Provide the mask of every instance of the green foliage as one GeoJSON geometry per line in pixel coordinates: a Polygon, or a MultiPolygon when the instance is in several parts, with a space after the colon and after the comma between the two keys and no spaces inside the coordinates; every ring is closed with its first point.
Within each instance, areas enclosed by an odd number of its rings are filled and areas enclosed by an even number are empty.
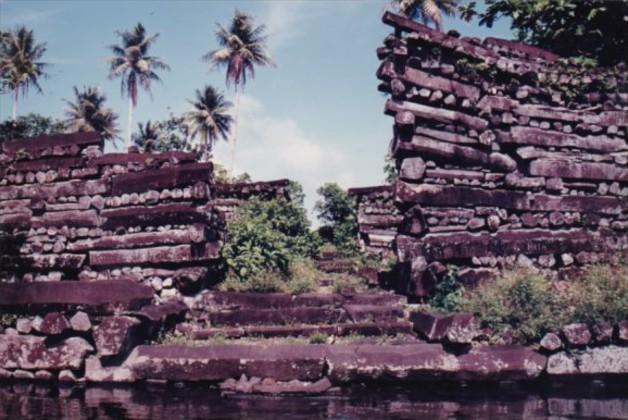
{"type": "Polygon", "coordinates": [[[15,327],[18,317],[17,315],[8,313],[3,313],[1,314],[0,315],[0,329],[3,329],[11,327],[15,327]]]}
{"type": "Polygon", "coordinates": [[[315,291],[318,287],[318,283],[322,275],[314,266],[313,262],[310,258],[295,257],[290,262],[287,274],[281,272],[277,270],[262,272],[243,278],[238,277],[234,275],[229,275],[225,281],[221,283],[220,289],[225,291],[244,292],[258,292],[262,293],[279,292],[284,292],[296,294],[315,291]]]}
{"type": "Polygon", "coordinates": [[[316,202],[314,209],[322,225],[319,231],[320,236],[326,241],[336,246],[338,250],[353,253],[357,252],[358,246],[356,239],[357,235],[357,218],[355,212],[355,201],[344,190],[334,183],[326,183],[316,191],[322,198],[316,202]]]}
{"type": "Polygon", "coordinates": [[[282,198],[268,201],[262,201],[253,197],[246,205],[239,208],[234,219],[228,225],[228,238],[221,251],[222,255],[231,274],[242,280],[265,273],[277,272],[288,276],[291,259],[298,257],[312,257],[318,254],[319,241],[317,235],[310,231],[305,209],[300,205],[282,198]]]}
{"type": "Polygon", "coordinates": [[[388,153],[385,158],[385,161],[383,169],[385,178],[384,179],[387,184],[393,184],[397,178],[397,171],[395,159],[388,153]]]}
{"type": "MultiPolygon", "coordinates": [[[[625,60],[628,55],[628,18],[628,1],[590,0],[548,0],[526,1],[500,0],[485,0],[486,8],[483,13],[478,14],[480,24],[492,27],[494,21],[502,16],[512,18],[511,27],[520,41],[546,48],[564,56],[584,56],[598,59],[602,65],[611,65],[625,60]]],[[[473,5],[469,4],[465,8],[465,16],[472,16],[476,14],[473,5]]]]}
{"type": "Polygon", "coordinates": [[[45,117],[39,114],[30,113],[29,115],[17,117],[16,121],[6,120],[0,123],[0,143],[12,139],[28,138],[46,135],[58,134],[63,133],[65,128],[63,122],[49,117],[45,117]]]}
{"type": "Polygon", "coordinates": [[[550,280],[539,274],[529,271],[513,271],[504,273],[493,282],[483,284],[464,297],[460,302],[459,309],[476,314],[480,319],[483,325],[492,329],[497,332],[503,332],[509,330],[518,338],[524,342],[538,341],[545,333],[555,330],[566,323],[569,319],[566,303],[563,297],[554,289],[550,280]]]}
{"type": "Polygon", "coordinates": [[[574,320],[592,325],[606,321],[613,324],[628,318],[628,264],[625,263],[617,266],[605,265],[595,265],[590,267],[581,275],[568,284],[566,294],[569,302],[574,311],[573,316],[574,320]]]}
{"type": "Polygon", "coordinates": [[[183,117],[179,117],[172,115],[166,120],[153,122],[148,120],[144,125],[138,123],[138,131],[132,135],[132,139],[135,145],[143,151],[157,153],[171,151],[190,151],[191,149],[187,134],[188,130],[183,117]]]}
{"type": "Polygon", "coordinates": [[[328,335],[324,333],[315,333],[309,336],[309,343],[312,344],[324,344],[326,343],[328,339],[328,335]]]}
{"type": "Polygon", "coordinates": [[[448,272],[440,282],[435,287],[428,303],[433,308],[443,312],[454,312],[459,308],[461,300],[464,294],[464,288],[457,280],[457,270],[454,268],[449,268],[448,272]]]}
{"type": "Polygon", "coordinates": [[[214,177],[214,181],[218,183],[235,183],[252,182],[251,176],[246,172],[240,174],[233,177],[226,168],[222,165],[214,162],[214,168],[213,173],[214,177]]]}

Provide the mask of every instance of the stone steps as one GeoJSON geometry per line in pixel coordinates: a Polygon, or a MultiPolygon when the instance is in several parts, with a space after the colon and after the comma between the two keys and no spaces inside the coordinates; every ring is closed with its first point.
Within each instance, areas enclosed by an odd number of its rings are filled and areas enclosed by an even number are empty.
{"type": "Polygon", "coordinates": [[[340,336],[356,335],[367,336],[391,336],[399,334],[414,335],[413,326],[411,322],[404,320],[389,320],[382,322],[347,322],[330,325],[310,325],[306,324],[300,325],[252,325],[240,327],[223,327],[195,329],[190,324],[178,326],[178,331],[196,340],[205,340],[218,337],[230,339],[235,339],[247,337],[272,338],[287,337],[310,337],[317,334],[340,336]]]}
{"type": "Polygon", "coordinates": [[[414,335],[412,324],[407,318],[402,306],[403,300],[401,296],[386,292],[346,293],[307,293],[295,295],[284,293],[236,293],[215,291],[204,294],[188,315],[187,323],[179,327],[177,331],[193,339],[202,340],[214,337],[234,338],[251,337],[308,337],[315,334],[322,334],[338,336],[356,335],[373,336],[385,336],[399,334],[414,335]]]}

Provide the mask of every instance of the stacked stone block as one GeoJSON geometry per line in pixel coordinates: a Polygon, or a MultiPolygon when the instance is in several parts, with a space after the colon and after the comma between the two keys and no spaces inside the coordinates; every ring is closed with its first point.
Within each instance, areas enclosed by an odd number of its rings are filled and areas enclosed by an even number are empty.
{"type": "Polygon", "coordinates": [[[427,296],[449,264],[458,266],[461,281],[473,284],[495,274],[497,268],[512,265],[533,265],[564,275],[578,265],[619,259],[628,249],[628,85],[625,73],[614,69],[596,69],[585,71],[572,61],[564,60],[547,51],[514,42],[492,38],[481,40],[442,33],[388,12],[383,21],[395,29],[377,52],[382,62],[377,74],[381,82],[379,89],[390,95],[384,111],[395,119],[391,149],[397,165],[398,179],[394,186],[397,205],[403,216],[396,247],[402,271],[398,286],[403,292],[420,297],[427,296]]]}
{"type": "Polygon", "coordinates": [[[165,295],[176,294],[175,283],[197,282],[203,279],[211,262],[216,259],[219,248],[218,234],[212,228],[213,210],[209,204],[212,163],[197,163],[193,154],[181,152],[156,154],[124,153],[103,154],[103,142],[95,133],[78,133],[4,142],[1,155],[0,221],[6,242],[19,245],[12,254],[2,256],[8,272],[14,266],[13,281],[108,280],[128,279],[152,285],[156,290],[171,289],[165,295]]]}
{"type": "Polygon", "coordinates": [[[378,186],[349,189],[348,194],[354,198],[357,211],[357,218],[359,229],[359,240],[362,251],[370,255],[386,257],[394,254],[394,244],[398,231],[399,224],[403,221],[403,217],[397,208],[394,201],[394,190],[391,185],[378,186]]]}

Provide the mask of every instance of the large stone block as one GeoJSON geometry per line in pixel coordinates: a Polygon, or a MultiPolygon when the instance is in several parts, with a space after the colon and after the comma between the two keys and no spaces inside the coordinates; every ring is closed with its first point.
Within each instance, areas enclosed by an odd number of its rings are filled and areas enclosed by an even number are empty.
{"type": "Polygon", "coordinates": [[[600,180],[607,181],[619,181],[624,182],[628,181],[628,168],[606,163],[592,163],[553,159],[539,159],[531,162],[529,170],[531,175],[545,176],[550,177],[558,177],[572,179],[600,180]]]}
{"type": "Polygon", "coordinates": [[[177,381],[217,381],[239,377],[243,374],[262,378],[269,377],[279,380],[290,380],[294,379],[311,381],[320,379],[323,375],[325,363],[325,345],[276,345],[267,347],[248,345],[217,345],[201,347],[191,347],[171,345],[143,345],[135,348],[125,363],[137,379],[157,379],[177,381]]]}
{"type": "Polygon", "coordinates": [[[94,329],[93,334],[95,345],[99,356],[113,356],[126,353],[137,343],[143,339],[139,327],[141,323],[138,319],[127,316],[111,316],[103,319],[99,325],[94,329]]]}
{"type": "Polygon", "coordinates": [[[47,346],[45,337],[18,335],[0,335],[0,366],[6,369],[45,370],[80,369],[84,359],[94,348],[85,340],[79,337],[71,337],[55,345],[47,346]]]}
{"type": "Polygon", "coordinates": [[[76,151],[72,154],[77,154],[81,149],[90,146],[103,146],[103,141],[98,133],[92,132],[76,132],[78,133],[39,136],[34,138],[13,140],[7,141],[2,144],[2,151],[11,157],[21,153],[33,158],[55,155],[63,155],[63,151],[74,146],[76,151]]]}
{"type": "Polygon", "coordinates": [[[118,227],[153,226],[157,226],[169,224],[176,224],[180,225],[184,224],[207,223],[209,216],[193,206],[184,204],[170,204],[151,207],[134,207],[106,210],[100,212],[100,217],[103,218],[102,227],[104,229],[112,230],[118,227]]]}
{"type": "Polygon", "coordinates": [[[479,206],[494,207],[520,211],[573,211],[606,214],[621,214],[626,205],[626,200],[612,197],[588,196],[552,196],[540,193],[534,194],[528,194],[524,192],[499,189],[500,190],[487,190],[479,188],[423,184],[415,185],[403,182],[398,180],[395,185],[396,189],[396,199],[404,203],[421,204],[441,206],[454,206],[475,207],[479,206]]]}
{"type": "Polygon", "coordinates": [[[176,188],[191,185],[197,182],[209,182],[213,167],[211,163],[192,163],[179,166],[119,175],[114,177],[112,181],[112,195],[121,195],[125,193],[142,192],[153,190],[159,190],[176,188]]]}
{"type": "Polygon", "coordinates": [[[10,311],[14,310],[45,313],[55,308],[68,309],[80,306],[90,313],[110,313],[116,309],[121,310],[137,309],[151,302],[153,295],[153,289],[133,282],[122,280],[104,280],[106,281],[86,282],[69,281],[55,282],[13,283],[0,283],[0,308],[4,311],[10,311]]]}
{"type": "Polygon", "coordinates": [[[122,250],[113,250],[89,251],[89,264],[94,267],[139,264],[151,263],[153,264],[180,263],[190,261],[193,259],[190,245],[179,245],[170,247],[166,246],[134,249],[122,250]]]}

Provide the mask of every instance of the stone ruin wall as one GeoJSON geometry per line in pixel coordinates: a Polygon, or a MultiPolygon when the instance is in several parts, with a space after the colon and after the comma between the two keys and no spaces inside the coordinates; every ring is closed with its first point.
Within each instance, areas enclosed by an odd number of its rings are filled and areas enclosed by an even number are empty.
{"type": "MultiPolygon", "coordinates": [[[[497,268],[514,265],[534,265],[563,276],[580,265],[623,258],[628,250],[628,84],[625,69],[585,69],[544,50],[500,39],[461,38],[455,33],[445,34],[388,12],[383,21],[395,29],[377,52],[382,62],[377,74],[381,82],[379,90],[389,94],[384,111],[394,118],[394,136],[390,148],[398,169],[398,178],[393,187],[396,205],[403,216],[395,246],[402,273],[397,286],[400,291],[419,297],[427,296],[449,264],[459,267],[460,280],[470,285],[494,275],[497,268]]],[[[372,225],[363,216],[360,232],[363,237],[372,225]]]]}
{"type": "Polygon", "coordinates": [[[228,185],[212,184],[212,163],[198,163],[193,153],[171,152],[156,154],[132,153],[103,153],[103,141],[93,133],[76,133],[5,142],[0,147],[0,232],[3,247],[0,264],[5,281],[41,282],[75,280],[83,281],[128,280],[152,286],[158,299],[178,296],[181,291],[195,291],[216,279],[211,275],[216,268],[225,221],[244,200],[252,196],[269,198],[287,195],[288,180],[228,185]]]}
{"type": "Polygon", "coordinates": [[[370,255],[385,257],[394,256],[394,246],[399,224],[403,221],[403,217],[397,208],[394,201],[394,188],[389,185],[348,189],[348,194],[354,199],[357,211],[358,237],[360,245],[362,251],[370,255]]]}

